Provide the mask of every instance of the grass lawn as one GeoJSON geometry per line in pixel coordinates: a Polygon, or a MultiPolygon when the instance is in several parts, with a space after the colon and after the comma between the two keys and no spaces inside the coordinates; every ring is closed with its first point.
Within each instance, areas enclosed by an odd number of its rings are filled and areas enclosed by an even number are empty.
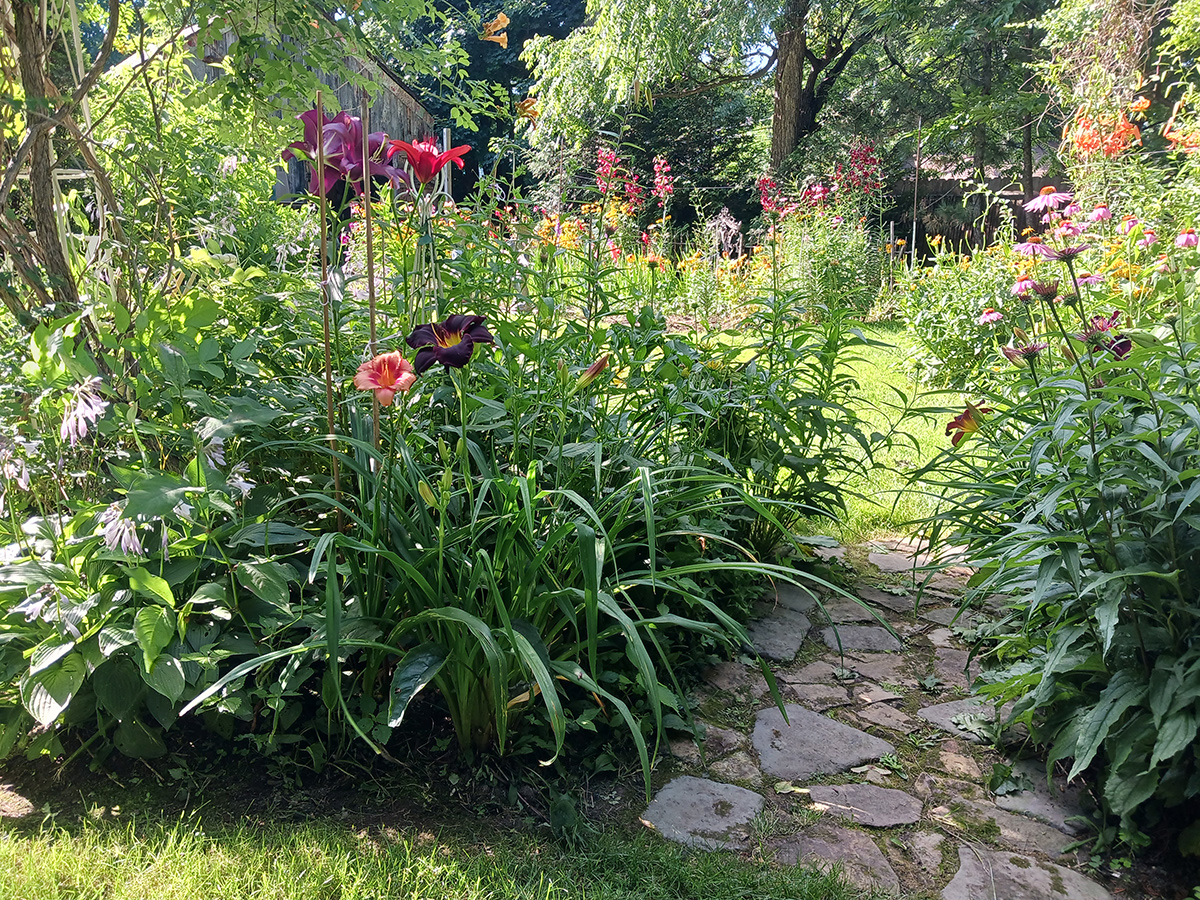
{"type": "Polygon", "coordinates": [[[859,384],[860,401],[855,411],[876,431],[886,435],[894,426],[900,434],[892,448],[881,451],[874,460],[878,466],[866,475],[847,480],[847,513],[837,522],[819,518],[808,519],[801,528],[811,534],[830,534],[848,545],[890,535],[911,535],[916,523],[934,511],[934,500],[908,481],[910,474],[931,460],[948,442],[944,430],[950,415],[940,411],[941,406],[952,407],[959,402],[959,396],[936,391],[923,397],[923,388],[910,380],[904,365],[907,352],[903,324],[894,321],[861,325],[864,336],[883,345],[858,348],[851,368],[859,384]]]}
{"type": "Polygon", "coordinates": [[[91,822],[28,833],[7,826],[0,830],[0,900],[319,900],[486,900],[551,900],[555,898],[698,900],[850,900],[860,895],[832,875],[741,859],[729,853],[690,852],[649,833],[620,834],[614,831],[585,835],[578,847],[567,847],[551,839],[502,830],[465,839],[435,833],[436,827],[405,829],[362,827],[319,820],[294,825],[254,823],[210,825],[197,813],[172,822],[91,822]]]}

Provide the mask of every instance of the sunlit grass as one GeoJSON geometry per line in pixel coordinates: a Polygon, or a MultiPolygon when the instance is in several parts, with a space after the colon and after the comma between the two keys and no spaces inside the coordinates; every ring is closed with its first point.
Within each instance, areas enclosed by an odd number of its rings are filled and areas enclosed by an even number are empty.
{"type": "Polygon", "coordinates": [[[485,839],[459,840],[422,831],[367,830],[323,822],[296,825],[224,826],[207,831],[199,817],[168,824],[84,824],[74,830],[52,829],[30,835],[11,830],[0,832],[0,900],[327,900],[374,900],[418,898],[422,900],[557,900],[561,898],[664,900],[741,900],[747,898],[806,900],[848,900],[859,895],[832,876],[805,869],[747,862],[727,853],[690,852],[651,834],[588,836],[581,848],[568,850],[549,840],[502,832],[485,839]]]}
{"type": "Polygon", "coordinates": [[[885,345],[856,348],[852,368],[860,387],[855,410],[876,432],[887,433],[894,423],[905,436],[897,439],[894,446],[876,456],[877,465],[868,475],[852,477],[845,483],[847,510],[836,522],[825,519],[808,520],[804,527],[812,533],[832,534],[844,543],[856,543],[883,536],[912,534],[915,523],[933,510],[933,500],[908,482],[911,473],[931,460],[946,443],[944,415],[913,412],[905,413],[904,407],[917,408],[951,406],[958,400],[943,393],[922,397],[923,389],[911,380],[905,368],[906,336],[902,323],[884,322],[860,326],[865,337],[885,345]]]}

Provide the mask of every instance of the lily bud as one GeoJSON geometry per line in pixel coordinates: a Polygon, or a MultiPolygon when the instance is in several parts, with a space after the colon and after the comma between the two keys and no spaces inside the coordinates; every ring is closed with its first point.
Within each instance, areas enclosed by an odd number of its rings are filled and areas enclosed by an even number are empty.
{"type": "Polygon", "coordinates": [[[430,486],[426,481],[422,480],[418,485],[418,492],[422,500],[429,506],[436,508],[438,506],[436,499],[430,486]]]}
{"type": "Polygon", "coordinates": [[[582,375],[577,379],[574,390],[579,390],[588,386],[607,368],[609,360],[609,354],[606,353],[600,357],[588,367],[582,375]]]}

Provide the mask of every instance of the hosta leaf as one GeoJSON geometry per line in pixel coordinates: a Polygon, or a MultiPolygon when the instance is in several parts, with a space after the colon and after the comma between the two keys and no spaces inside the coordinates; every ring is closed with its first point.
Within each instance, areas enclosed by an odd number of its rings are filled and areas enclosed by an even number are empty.
{"type": "Polygon", "coordinates": [[[118,650],[135,642],[137,638],[131,629],[108,625],[102,628],[98,636],[100,650],[106,656],[110,656],[118,650]]]}
{"type": "Polygon", "coordinates": [[[51,726],[69,705],[76,692],[82,684],[86,673],[86,665],[81,655],[72,652],[54,666],[24,680],[21,687],[22,700],[29,713],[43,726],[51,726]]]}
{"type": "Polygon", "coordinates": [[[129,570],[128,574],[130,587],[139,593],[161,600],[170,607],[175,607],[175,599],[170,587],[166,580],[142,568],[138,567],[129,570]]]}
{"type": "Polygon", "coordinates": [[[143,678],[148,685],[168,699],[173,703],[179,699],[183,692],[185,685],[184,674],[179,660],[170,656],[160,656],[153,665],[148,673],[143,673],[143,678]]]}
{"type": "Polygon", "coordinates": [[[43,644],[36,647],[30,658],[29,675],[33,676],[48,668],[68,654],[75,646],[74,641],[68,641],[57,644],[43,644]]]}
{"type": "Polygon", "coordinates": [[[404,655],[392,678],[388,716],[388,725],[393,728],[400,725],[410,702],[440,670],[446,661],[447,653],[445,648],[433,642],[427,642],[410,650],[404,655]]]}
{"type": "Polygon", "coordinates": [[[113,735],[114,746],[124,755],[135,758],[154,758],[166,754],[166,747],[159,729],[149,727],[136,718],[119,725],[113,735]]]}
{"type": "Polygon", "coordinates": [[[91,682],[99,703],[115,717],[122,720],[134,707],[142,690],[142,679],[139,668],[134,662],[125,655],[121,655],[98,667],[94,673],[91,682]]]}
{"type": "Polygon", "coordinates": [[[238,582],[256,596],[275,607],[286,610],[288,606],[289,591],[286,570],[279,564],[272,560],[253,562],[242,562],[235,569],[238,582]]]}
{"type": "Polygon", "coordinates": [[[173,610],[156,606],[147,606],[139,610],[135,617],[134,630],[137,640],[143,651],[145,671],[149,672],[162,651],[171,642],[175,628],[175,616],[173,610]]]}

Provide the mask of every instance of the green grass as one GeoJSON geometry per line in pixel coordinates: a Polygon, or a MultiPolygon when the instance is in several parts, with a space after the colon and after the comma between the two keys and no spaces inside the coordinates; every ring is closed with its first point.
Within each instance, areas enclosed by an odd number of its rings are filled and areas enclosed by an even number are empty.
{"type": "Polygon", "coordinates": [[[570,850],[526,836],[506,832],[466,842],[415,830],[408,833],[316,821],[295,826],[243,824],[207,830],[198,815],[172,823],[85,823],[71,830],[51,829],[32,834],[0,829],[0,900],[335,900],[442,900],[525,900],[568,898],[661,900],[742,900],[748,898],[803,900],[849,900],[860,895],[831,874],[744,861],[728,853],[692,852],[650,834],[588,836],[581,849],[570,850]]]}
{"type": "Polygon", "coordinates": [[[831,534],[848,544],[890,535],[908,535],[913,533],[913,523],[929,515],[934,507],[933,500],[909,483],[909,475],[933,458],[949,442],[944,433],[947,416],[903,413],[904,400],[897,391],[901,391],[910,407],[952,406],[958,398],[940,394],[921,400],[922,388],[910,380],[904,365],[906,353],[904,325],[895,321],[861,325],[864,336],[887,346],[858,348],[853,370],[860,387],[860,400],[856,410],[874,430],[885,434],[895,422],[912,440],[902,439],[891,449],[883,452],[875,459],[880,465],[865,477],[853,477],[845,483],[848,491],[846,515],[836,523],[821,519],[810,520],[804,525],[813,533],[831,534]]]}

